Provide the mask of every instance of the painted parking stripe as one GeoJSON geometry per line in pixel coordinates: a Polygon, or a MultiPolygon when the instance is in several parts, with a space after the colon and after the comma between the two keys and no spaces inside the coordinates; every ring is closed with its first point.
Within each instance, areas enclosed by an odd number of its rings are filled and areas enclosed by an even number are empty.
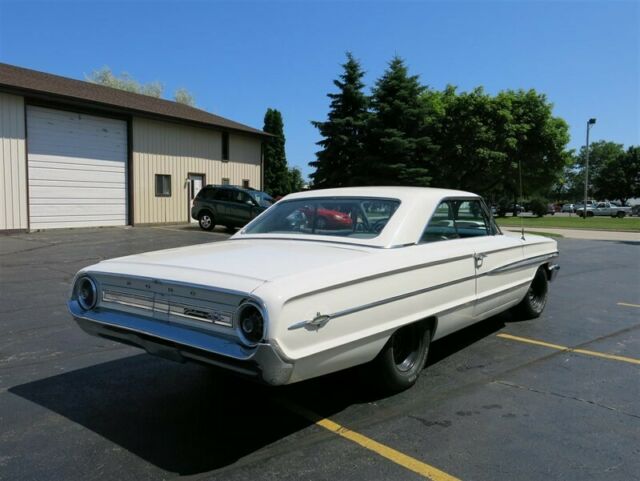
{"type": "Polygon", "coordinates": [[[323,428],[343,438],[353,442],[368,450],[373,452],[405,468],[433,481],[460,481],[459,479],[444,472],[435,467],[425,463],[345,427],[327,418],[324,418],[306,409],[286,401],[280,400],[281,404],[294,413],[323,428]]]}
{"type": "Polygon", "coordinates": [[[640,359],[623,356],[615,355],[582,349],[569,347],[521,337],[502,333],[497,335],[497,337],[525,343],[537,345],[558,350],[575,353],[617,361],[640,365],[640,359]]]}
{"type": "Polygon", "coordinates": [[[640,306],[639,304],[635,304],[622,302],[618,302],[617,305],[622,306],[629,307],[633,307],[640,308],[640,306]]]}

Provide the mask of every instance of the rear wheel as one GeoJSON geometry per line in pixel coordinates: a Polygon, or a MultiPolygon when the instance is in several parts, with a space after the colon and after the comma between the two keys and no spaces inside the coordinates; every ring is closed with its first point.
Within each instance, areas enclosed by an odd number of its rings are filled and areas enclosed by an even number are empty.
{"type": "Polygon", "coordinates": [[[414,323],[398,329],[391,337],[381,352],[371,364],[369,372],[371,377],[375,378],[375,383],[387,392],[399,392],[412,386],[416,381],[426,362],[431,338],[431,329],[420,323],[414,323]]]}
{"type": "Polygon", "coordinates": [[[620,211],[618,212],[617,213],[617,217],[620,218],[621,218],[625,217],[625,212],[620,211]]]}
{"type": "Polygon", "coordinates": [[[548,285],[547,275],[544,270],[544,267],[540,267],[536,273],[523,300],[515,307],[515,311],[521,319],[533,319],[539,317],[542,313],[547,303],[548,285]]]}
{"type": "Polygon", "coordinates": [[[204,230],[211,231],[215,227],[213,215],[209,211],[205,211],[200,213],[198,218],[200,227],[204,230]]]}

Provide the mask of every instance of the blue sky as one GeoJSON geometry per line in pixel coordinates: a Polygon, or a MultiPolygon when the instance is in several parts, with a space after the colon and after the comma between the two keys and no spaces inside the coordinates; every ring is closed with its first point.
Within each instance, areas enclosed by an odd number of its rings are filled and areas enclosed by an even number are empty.
{"type": "Polygon", "coordinates": [[[492,93],[509,88],[532,88],[545,93],[555,105],[554,113],[568,121],[571,129],[571,148],[584,144],[585,122],[590,116],[598,119],[591,138],[609,140],[628,145],[640,144],[640,2],[597,1],[401,2],[363,1],[233,2],[143,1],[83,2],[0,2],[0,61],[81,79],[93,70],[107,64],[117,73],[126,71],[142,82],[163,81],[167,95],[184,86],[194,94],[199,107],[261,129],[265,109],[275,107],[284,114],[288,161],[309,174],[308,162],[313,160],[319,136],[309,121],[325,119],[328,107],[326,93],[333,90],[332,80],[338,75],[347,49],[363,62],[368,87],[382,74],[389,59],[396,54],[405,58],[412,73],[419,74],[424,83],[439,89],[450,83],[465,91],[481,85],[492,93]]]}

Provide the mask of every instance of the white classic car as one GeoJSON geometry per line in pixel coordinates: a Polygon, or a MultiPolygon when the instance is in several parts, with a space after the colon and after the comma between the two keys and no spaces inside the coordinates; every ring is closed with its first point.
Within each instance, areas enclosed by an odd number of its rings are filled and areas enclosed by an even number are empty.
{"type": "Polygon", "coordinates": [[[193,360],[217,366],[276,385],[293,383],[368,362],[377,382],[391,391],[411,387],[425,364],[430,342],[515,306],[519,316],[538,317],[546,305],[548,284],[558,270],[556,241],[541,236],[527,235],[526,240],[517,235],[500,232],[482,198],[467,192],[427,188],[391,187],[360,187],[303,192],[287,196],[244,227],[229,240],[141,254],[105,261],[81,270],[76,277],[68,306],[77,323],[88,333],[143,348],[150,353],[179,361],[193,360]]]}

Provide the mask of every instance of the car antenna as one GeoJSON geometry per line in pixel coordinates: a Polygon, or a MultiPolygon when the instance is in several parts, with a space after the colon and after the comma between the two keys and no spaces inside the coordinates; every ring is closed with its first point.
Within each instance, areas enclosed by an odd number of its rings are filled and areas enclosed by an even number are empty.
{"type": "MultiPolygon", "coordinates": [[[[523,205],[523,193],[522,172],[521,159],[519,156],[518,161],[519,179],[519,183],[520,205],[523,205]]],[[[521,221],[521,238],[524,242],[525,238],[524,225],[524,219],[520,215],[521,221]]],[[[513,212],[517,212],[517,208],[513,210],[515,211],[513,212]]]]}

